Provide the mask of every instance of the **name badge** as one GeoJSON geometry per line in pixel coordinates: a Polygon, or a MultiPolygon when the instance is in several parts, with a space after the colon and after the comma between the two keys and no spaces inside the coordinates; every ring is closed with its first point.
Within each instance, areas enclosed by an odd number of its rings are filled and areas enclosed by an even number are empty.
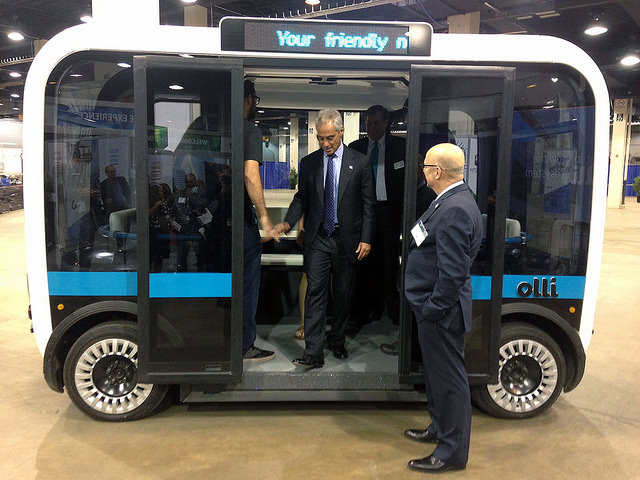
{"type": "Polygon", "coordinates": [[[423,223],[420,219],[417,224],[411,229],[411,233],[415,241],[417,246],[420,246],[428,236],[428,232],[423,223]]]}
{"type": "Polygon", "coordinates": [[[395,170],[397,170],[405,167],[405,163],[402,159],[401,161],[395,162],[393,165],[395,170]]]}

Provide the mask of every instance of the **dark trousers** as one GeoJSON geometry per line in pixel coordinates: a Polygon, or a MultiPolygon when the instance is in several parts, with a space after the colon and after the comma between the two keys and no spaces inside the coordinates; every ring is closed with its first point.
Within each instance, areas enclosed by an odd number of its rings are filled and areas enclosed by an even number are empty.
{"type": "Polygon", "coordinates": [[[428,431],[435,433],[440,441],[433,453],[441,460],[456,465],[466,465],[468,458],[472,412],[470,394],[464,357],[465,332],[461,306],[457,304],[446,314],[456,316],[448,329],[444,329],[440,324],[419,318],[417,323],[420,345],[423,357],[428,408],[432,421],[428,431]]]}
{"type": "Polygon", "coordinates": [[[262,246],[258,227],[256,223],[244,221],[244,264],[243,297],[243,355],[253,346],[256,336],[256,316],[260,286],[260,271],[262,246]]]}
{"type": "Polygon", "coordinates": [[[304,260],[304,270],[307,276],[308,285],[305,301],[305,354],[320,360],[324,358],[323,348],[326,326],[326,312],[330,288],[333,295],[333,320],[331,330],[327,337],[327,341],[332,348],[344,346],[345,338],[345,330],[349,316],[355,276],[355,265],[350,262],[340,241],[339,230],[330,237],[321,232],[316,235],[304,260]]]}
{"type": "Polygon", "coordinates": [[[399,264],[399,231],[400,219],[393,211],[389,202],[377,202],[376,207],[376,215],[375,236],[370,255],[357,266],[356,283],[353,304],[353,318],[355,324],[360,325],[379,319],[386,305],[389,316],[394,323],[398,323],[399,315],[399,294],[397,285],[399,264]]]}
{"type": "Polygon", "coordinates": [[[200,259],[202,237],[198,232],[191,234],[179,234],[177,237],[177,263],[176,270],[179,272],[186,272],[190,271],[188,263],[188,254],[191,248],[192,248],[196,256],[197,270],[201,272],[201,257],[200,259]]]}

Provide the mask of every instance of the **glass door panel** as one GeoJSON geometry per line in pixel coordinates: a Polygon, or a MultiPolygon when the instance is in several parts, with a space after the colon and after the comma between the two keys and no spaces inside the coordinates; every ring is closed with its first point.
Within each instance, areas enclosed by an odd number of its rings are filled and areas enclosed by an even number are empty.
{"type": "Polygon", "coordinates": [[[139,162],[138,202],[139,234],[138,284],[141,345],[140,368],[147,379],[157,382],[175,380],[210,383],[237,381],[242,372],[241,355],[241,322],[242,248],[242,228],[235,228],[241,220],[243,168],[234,168],[234,159],[242,159],[242,96],[242,71],[239,64],[217,60],[180,59],[156,57],[135,57],[134,73],[136,92],[136,152],[143,161],[139,162]]]}
{"type": "MultiPolygon", "coordinates": [[[[473,307],[473,329],[467,340],[466,357],[470,378],[497,375],[497,363],[491,360],[497,358],[504,258],[506,211],[508,204],[511,130],[512,122],[514,69],[495,67],[464,67],[414,66],[411,73],[407,157],[407,165],[417,166],[408,172],[405,230],[406,236],[410,235],[407,230],[428,207],[423,199],[433,197],[422,193],[425,188],[423,175],[418,166],[431,146],[447,142],[457,144],[465,153],[466,164],[464,178],[482,213],[484,232],[482,246],[472,267],[473,307]]],[[[400,374],[417,374],[421,368],[421,361],[415,338],[411,342],[413,326],[411,312],[405,307],[405,321],[402,327],[403,349],[400,374]]]]}

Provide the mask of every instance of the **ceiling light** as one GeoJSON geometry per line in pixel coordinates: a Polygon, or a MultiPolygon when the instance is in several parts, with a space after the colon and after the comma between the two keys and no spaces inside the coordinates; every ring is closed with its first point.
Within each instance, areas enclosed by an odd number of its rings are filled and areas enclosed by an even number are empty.
{"type": "Polygon", "coordinates": [[[184,54],[180,54],[178,55],[184,58],[194,58],[193,56],[189,54],[183,53],[184,54]]]}
{"type": "Polygon", "coordinates": [[[84,15],[80,17],[80,20],[85,23],[88,23],[92,21],[93,20],[92,16],[88,15],[84,15]]]}
{"type": "Polygon", "coordinates": [[[320,0],[305,0],[305,2],[307,5],[314,6],[320,4],[320,0]]]}
{"type": "Polygon", "coordinates": [[[19,111],[20,109],[17,105],[13,107],[12,110],[19,111]]]}
{"type": "Polygon", "coordinates": [[[638,56],[634,55],[628,55],[621,60],[621,63],[626,66],[632,66],[637,64],[640,63],[640,59],[638,56]]]}
{"type": "Polygon", "coordinates": [[[172,90],[182,90],[185,88],[182,86],[177,84],[174,84],[169,86],[169,88],[172,90]]]}
{"type": "Polygon", "coordinates": [[[258,110],[258,112],[256,113],[263,114],[266,112],[264,110],[258,110]]]}
{"type": "Polygon", "coordinates": [[[70,77],[79,78],[77,77],[81,77],[84,75],[77,73],[73,73],[75,74],[70,74],[70,77]]]}
{"type": "Polygon", "coordinates": [[[131,65],[125,62],[119,62],[121,63],[117,63],[117,66],[124,68],[130,68],[131,66],[131,65]]]}
{"type": "Polygon", "coordinates": [[[557,83],[558,81],[558,77],[551,77],[551,81],[554,83],[557,83]]]}
{"type": "Polygon", "coordinates": [[[14,78],[19,78],[23,75],[21,73],[17,72],[10,72],[10,74],[9,75],[14,78]]]}
{"type": "Polygon", "coordinates": [[[3,106],[4,105],[1,101],[0,104],[0,106],[3,106]]]}
{"type": "Polygon", "coordinates": [[[595,36],[600,35],[605,33],[609,30],[606,26],[599,24],[594,24],[590,26],[583,32],[586,34],[591,36],[595,36]]]}
{"type": "Polygon", "coordinates": [[[9,39],[13,40],[14,41],[19,41],[24,39],[24,37],[21,33],[16,31],[12,31],[7,35],[9,39]]]}
{"type": "Polygon", "coordinates": [[[183,3],[194,3],[198,0],[182,0],[183,3]]]}
{"type": "Polygon", "coordinates": [[[16,93],[12,93],[9,95],[13,98],[20,98],[20,95],[16,93]]]}

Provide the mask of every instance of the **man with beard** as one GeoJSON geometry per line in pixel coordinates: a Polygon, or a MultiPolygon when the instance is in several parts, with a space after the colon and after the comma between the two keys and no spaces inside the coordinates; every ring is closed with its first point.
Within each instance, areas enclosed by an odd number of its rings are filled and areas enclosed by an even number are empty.
{"type": "Polygon", "coordinates": [[[267,236],[263,241],[269,240],[273,230],[273,226],[267,213],[263,192],[259,168],[262,163],[262,136],[260,130],[250,121],[255,118],[256,108],[260,100],[256,93],[254,85],[249,79],[244,81],[244,102],[243,106],[244,126],[244,178],[245,182],[244,205],[244,271],[243,328],[243,361],[248,362],[259,362],[273,359],[275,355],[273,351],[263,350],[254,345],[256,334],[256,315],[260,285],[260,272],[262,247],[258,223],[267,236]]]}

